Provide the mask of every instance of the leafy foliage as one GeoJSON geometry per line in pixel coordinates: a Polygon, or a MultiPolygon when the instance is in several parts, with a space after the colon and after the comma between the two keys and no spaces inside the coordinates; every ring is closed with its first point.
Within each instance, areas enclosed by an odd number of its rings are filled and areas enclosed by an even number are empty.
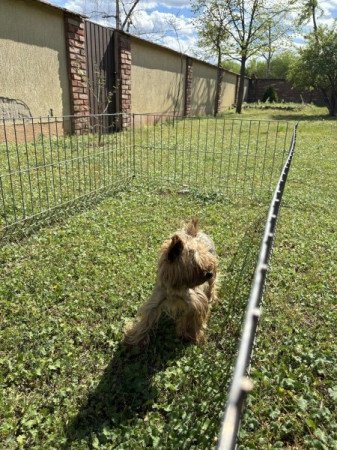
{"type": "MultiPolygon", "coordinates": [[[[272,57],[270,65],[270,70],[268,78],[286,78],[290,66],[296,59],[296,54],[290,51],[286,51],[272,57]]],[[[249,61],[247,68],[247,75],[250,76],[254,75],[258,78],[265,78],[267,73],[267,66],[266,62],[262,60],[253,59],[249,61]]]]}
{"type": "Polygon", "coordinates": [[[289,74],[290,81],[296,86],[303,87],[309,89],[319,89],[323,92],[330,115],[337,116],[337,28],[336,24],[330,28],[324,27],[318,27],[317,32],[307,36],[307,44],[299,50],[299,57],[291,66],[289,74]]]}
{"type": "Polygon", "coordinates": [[[238,73],[240,70],[240,64],[237,62],[230,60],[226,60],[222,63],[222,67],[235,73],[238,73]]]}
{"type": "Polygon", "coordinates": [[[321,15],[323,14],[323,10],[319,5],[319,4],[318,0],[299,0],[299,15],[297,21],[299,25],[307,24],[308,22],[312,21],[313,23],[313,27],[315,34],[317,31],[317,14],[321,15]]]}

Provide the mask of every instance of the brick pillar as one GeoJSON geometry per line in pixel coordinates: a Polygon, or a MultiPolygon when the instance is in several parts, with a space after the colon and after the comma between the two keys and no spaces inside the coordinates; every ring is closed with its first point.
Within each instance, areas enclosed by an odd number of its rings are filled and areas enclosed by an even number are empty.
{"type": "Polygon", "coordinates": [[[131,45],[129,36],[119,33],[118,45],[119,61],[119,81],[120,103],[120,112],[125,114],[122,119],[122,129],[128,129],[131,125],[131,63],[132,65],[131,56],[131,45]]]}
{"type": "Polygon", "coordinates": [[[84,21],[82,17],[65,14],[64,18],[65,22],[65,30],[66,46],[68,57],[68,66],[71,106],[71,112],[74,117],[72,123],[72,131],[79,134],[88,126],[88,120],[85,116],[89,115],[89,104],[87,74],[84,21]]]}
{"type": "Polygon", "coordinates": [[[191,103],[192,89],[193,67],[193,62],[191,58],[187,57],[186,58],[186,62],[185,83],[185,88],[184,109],[184,116],[189,116],[191,112],[191,103]]]}

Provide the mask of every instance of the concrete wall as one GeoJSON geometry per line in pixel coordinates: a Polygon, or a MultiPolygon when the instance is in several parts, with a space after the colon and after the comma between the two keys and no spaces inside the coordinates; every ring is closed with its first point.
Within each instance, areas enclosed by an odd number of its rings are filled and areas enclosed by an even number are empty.
{"type": "Polygon", "coordinates": [[[65,115],[70,114],[69,84],[68,77],[63,12],[59,10],[28,0],[1,0],[0,27],[0,117],[13,116],[19,117],[26,116],[44,116],[50,114],[51,108],[54,115],[65,115]]]}
{"type": "Polygon", "coordinates": [[[131,37],[131,58],[132,62],[131,75],[131,113],[162,113],[174,112],[181,115],[183,111],[184,95],[184,86],[186,63],[184,56],[181,56],[162,47],[131,37]]]}
{"type": "MultiPolygon", "coordinates": [[[[83,18],[72,15],[61,9],[32,0],[1,0],[0,25],[0,117],[34,117],[50,115],[59,116],[71,114],[86,114],[88,110],[86,103],[86,79],[79,78],[77,64],[84,73],[90,53],[85,50],[85,34],[83,18]]],[[[214,105],[217,71],[216,67],[166,48],[143,40],[122,32],[119,41],[119,50],[120,94],[119,111],[127,113],[179,114],[208,115],[214,113],[214,105]],[[121,45],[121,41],[128,43],[126,47],[121,45]]],[[[224,111],[235,103],[237,76],[224,70],[219,112],[224,111]]],[[[246,80],[245,97],[248,90],[248,80],[246,80]]]]}
{"type": "MultiPolygon", "coordinates": [[[[193,60],[192,100],[191,110],[193,114],[197,114],[204,115],[213,114],[214,109],[215,93],[217,73],[217,68],[201,61],[193,60]]],[[[220,105],[219,112],[222,112],[235,104],[236,98],[236,91],[237,75],[228,71],[224,71],[221,89],[220,105]]],[[[245,79],[244,95],[244,99],[246,99],[248,95],[249,79],[245,79]]]]}

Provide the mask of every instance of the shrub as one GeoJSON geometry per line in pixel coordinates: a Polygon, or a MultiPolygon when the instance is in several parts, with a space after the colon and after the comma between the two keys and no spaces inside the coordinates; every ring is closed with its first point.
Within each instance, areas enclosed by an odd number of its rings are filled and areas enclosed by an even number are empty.
{"type": "Polygon", "coordinates": [[[278,96],[276,91],[274,87],[272,86],[268,86],[263,96],[262,101],[264,102],[268,101],[271,103],[278,102],[278,96]]]}

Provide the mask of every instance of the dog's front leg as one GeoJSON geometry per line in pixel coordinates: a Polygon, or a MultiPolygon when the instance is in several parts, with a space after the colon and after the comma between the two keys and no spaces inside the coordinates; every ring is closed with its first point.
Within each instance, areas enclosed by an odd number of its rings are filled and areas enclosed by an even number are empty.
{"type": "Polygon", "coordinates": [[[152,294],[148,301],[139,309],[137,317],[134,323],[127,326],[125,338],[125,342],[130,345],[147,344],[149,341],[149,334],[151,330],[158,321],[162,312],[162,305],[166,297],[165,292],[159,285],[156,285],[152,294]]]}
{"type": "Polygon", "coordinates": [[[208,298],[200,288],[193,289],[195,290],[190,289],[189,295],[187,298],[186,302],[188,306],[184,314],[183,314],[178,318],[176,330],[178,335],[186,339],[199,343],[205,341],[205,331],[207,327],[207,321],[209,313],[209,307],[208,298]]]}

